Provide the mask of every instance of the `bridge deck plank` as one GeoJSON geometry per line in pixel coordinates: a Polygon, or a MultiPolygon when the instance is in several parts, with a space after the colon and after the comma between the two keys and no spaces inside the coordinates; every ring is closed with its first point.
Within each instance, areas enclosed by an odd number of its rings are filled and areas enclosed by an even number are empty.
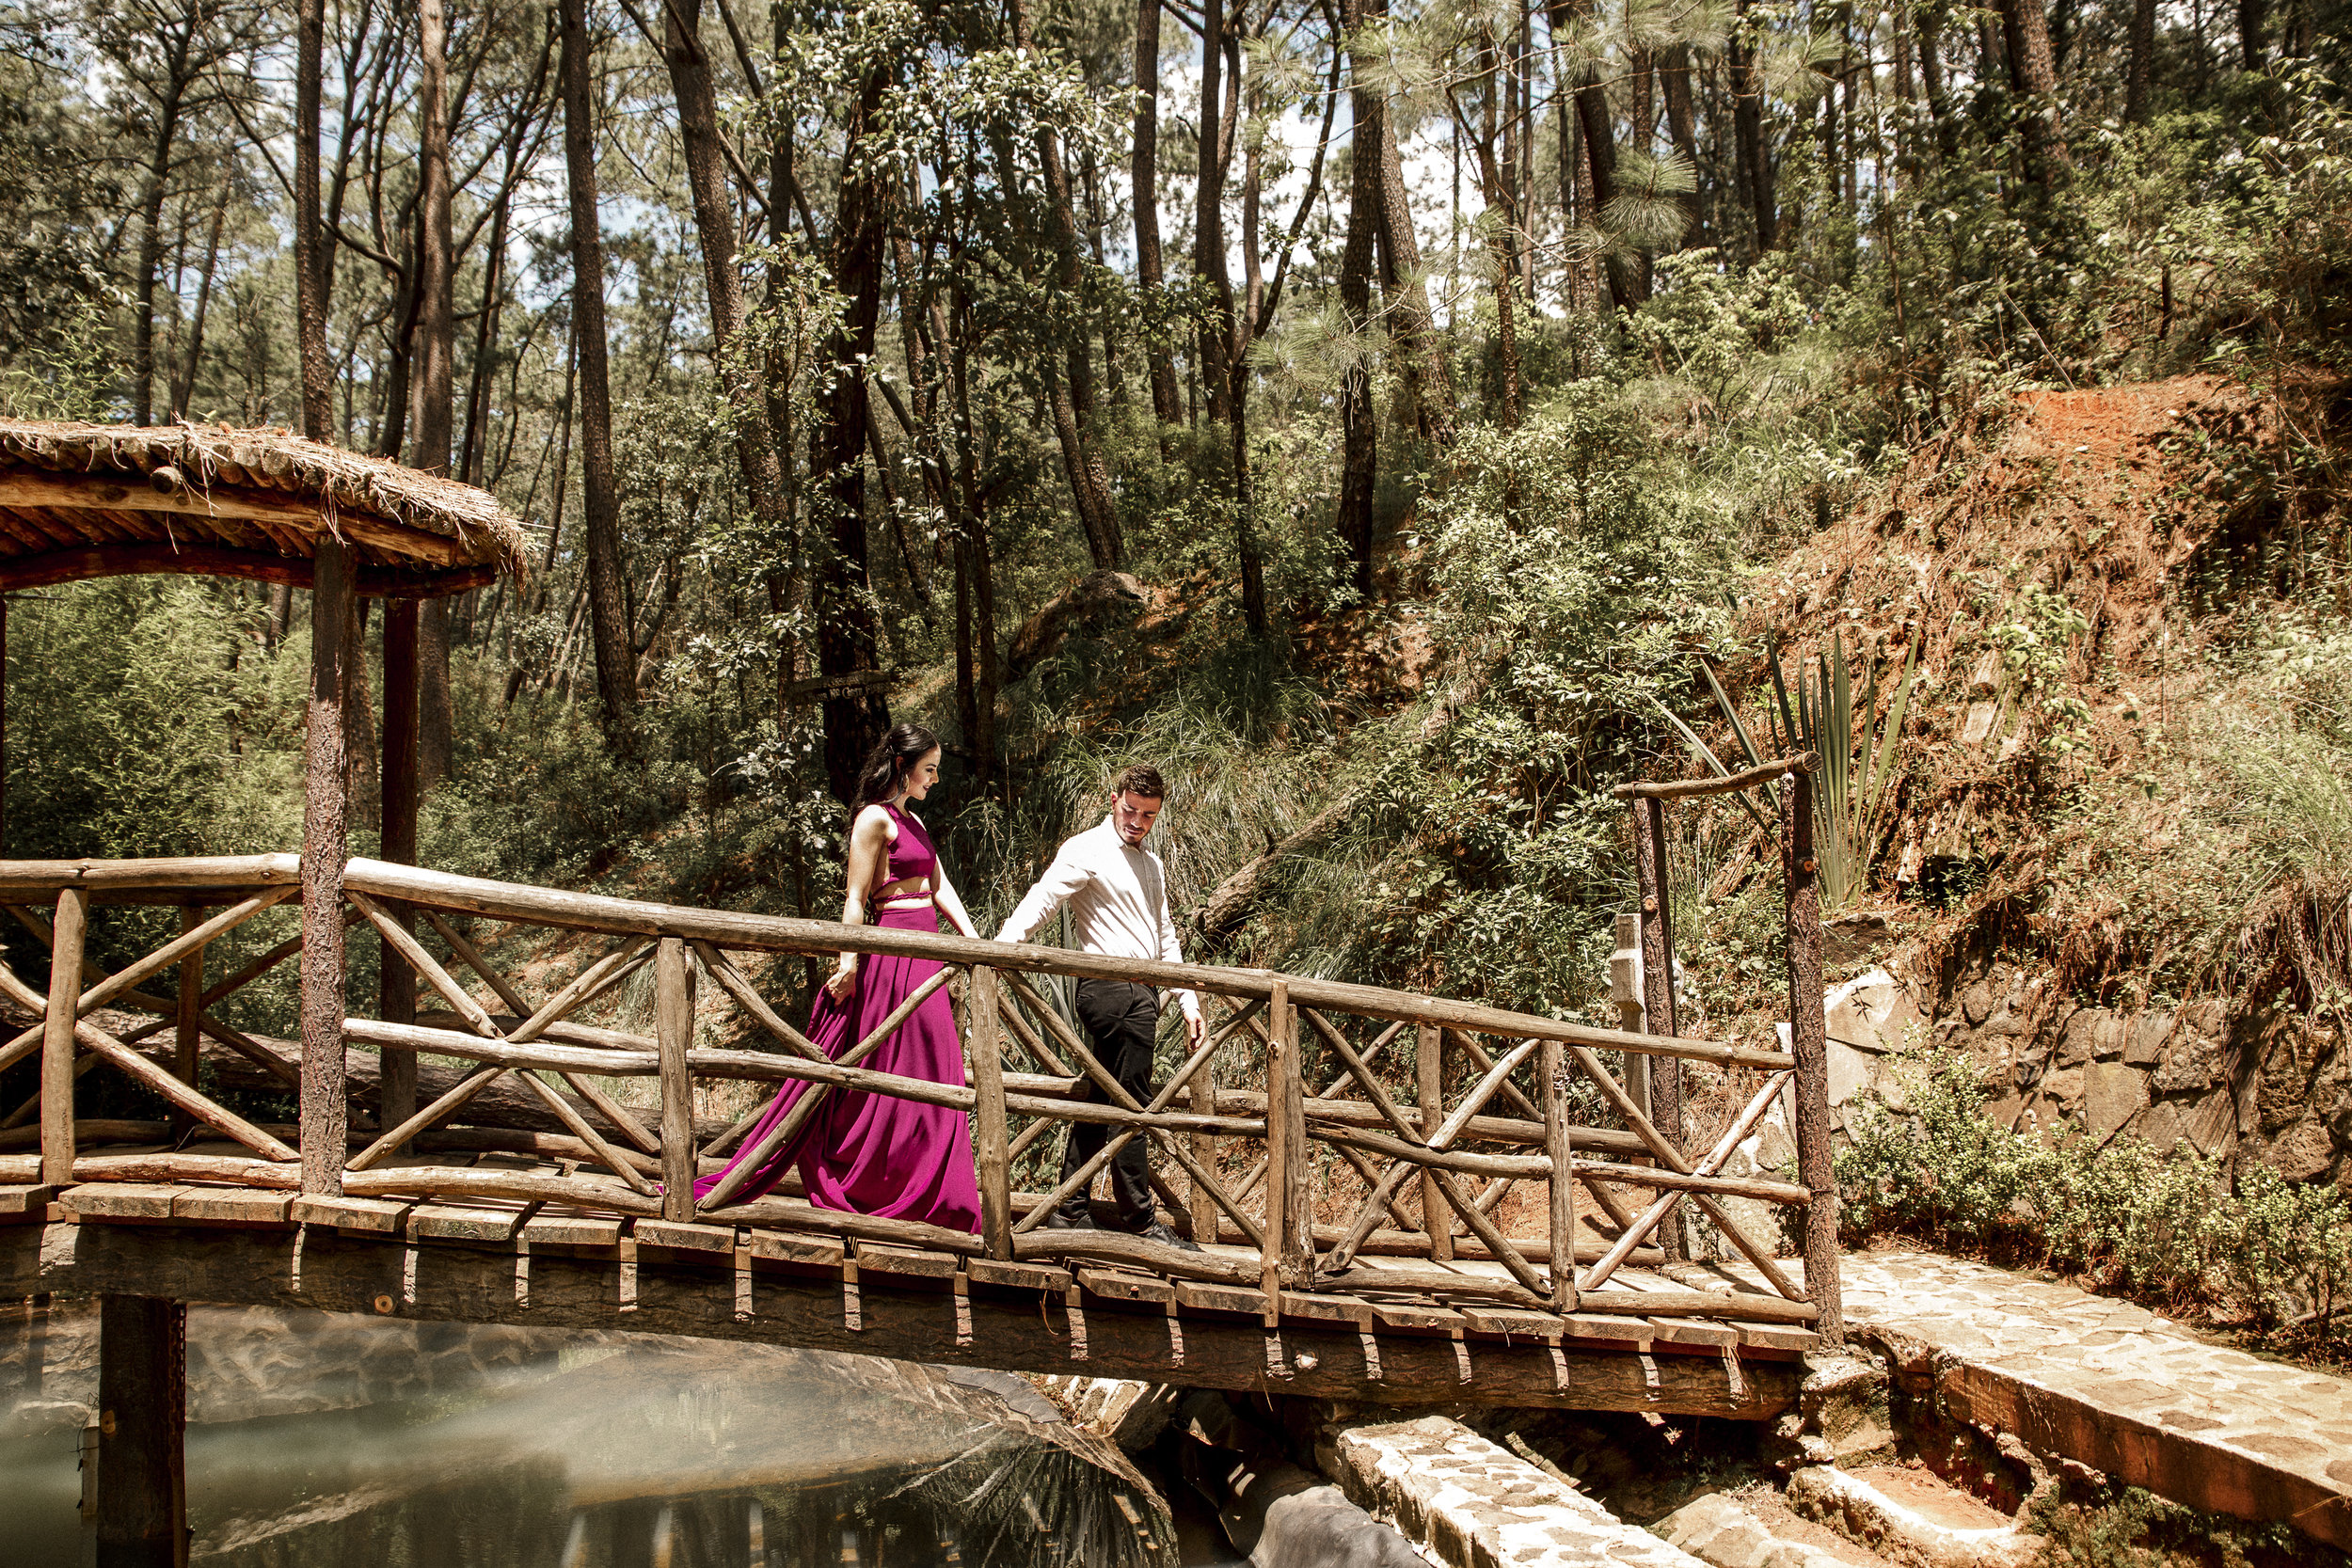
{"type": "Polygon", "coordinates": [[[1747,1358],[1736,1391],[1718,1354],[1666,1353],[1643,1362],[1622,1353],[1564,1345],[1559,1361],[1535,1336],[1488,1336],[1461,1323],[1470,1337],[1382,1331],[1369,1354],[1362,1325],[1286,1318],[1270,1337],[1251,1313],[1187,1312],[1175,1333],[1164,1304],[1092,1301],[1080,1315],[1025,1291],[973,1290],[965,1325],[940,1279],[866,1275],[855,1322],[846,1321],[839,1280],[768,1278],[746,1297],[735,1274],[668,1249],[532,1252],[527,1291],[519,1289],[516,1259],[493,1247],[311,1226],[305,1233],[122,1220],[0,1230],[0,1293],[60,1291],[117,1292],[466,1321],[613,1329],[743,1339],[1024,1371],[1082,1370],[1093,1375],[1375,1402],[1416,1400],[1433,1386],[1469,1402],[1770,1418],[1794,1402],[1798,1370],[1788,1359],[1747,1358]]]}

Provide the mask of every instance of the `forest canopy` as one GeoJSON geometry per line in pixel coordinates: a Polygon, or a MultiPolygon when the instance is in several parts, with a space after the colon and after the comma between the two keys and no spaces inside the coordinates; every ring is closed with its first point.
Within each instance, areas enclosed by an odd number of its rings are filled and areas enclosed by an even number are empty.
{"type": "MultiPolygon", "coordinates": [[[[1593,974],[1591,910],[1622,888],[1604,786],[1677,744],[1661,704],[1697,716],[1691,654],[1725,647],[1749,572],[2018,386],[2085,386],[2218,365],[2250,380],[2343,369],[2352,277],[2352,139],[2343,1],[1549,0],[11,0],[0,5],[0,411],[25,417],[276,425],[485,486],[533,530],[529,576],[425,609],[421,752],[433,863],[821,912],[849,777],[889,720],[918,717],[946,737],[952,781],[937,804],[977,911],[1092,804],[1113,764],[1149,753],[1177,786],[1170,863],[1210,944],[1331,970],[1476,978],[1501,1000],[1563,1006],[1593,974]],[[1210,900],[1276,844],[1308,829],[1327,847],[1279,911],[1210,900]]],[[[180,852],[290,843],[301,596],[240,585],[108,583],[52,591],[17,610],[8,848],[18,855],[180,852]],[[62,713],[79,705],[95,758],[61,767],[62,713]]]]}

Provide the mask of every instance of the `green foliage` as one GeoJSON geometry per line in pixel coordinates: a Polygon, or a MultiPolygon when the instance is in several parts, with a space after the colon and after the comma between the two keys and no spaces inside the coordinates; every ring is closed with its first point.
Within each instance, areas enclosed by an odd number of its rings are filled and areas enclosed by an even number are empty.
{"type": "Polygon", "coordinates": [[[1984,1093],[1973,1064],[1960,1053],[1915,1048],[1897,1062],[1898,1093],[1867,1098],[1849,1123],[1852,1142],[1836,1160],[1848,1241],[1896,1231],[1945,1244],[2030,1259],[2173,1312],[2198,1310],[2274,1337],[2290,1327],[2339,1355],[2346,1351],[2335,1315],[2352,1277],[2352,1207],[2333,1185],[2289,1183],[2266,1165],[2240,1160],[2233,1183],[2225,1160],[2201,1156],[2184,1142],[2164,1152],[2125,1134],[2099,1143],[2076,1135],[2053,1143],[2005,1129],[1984,1115],[1984,1093]]]}

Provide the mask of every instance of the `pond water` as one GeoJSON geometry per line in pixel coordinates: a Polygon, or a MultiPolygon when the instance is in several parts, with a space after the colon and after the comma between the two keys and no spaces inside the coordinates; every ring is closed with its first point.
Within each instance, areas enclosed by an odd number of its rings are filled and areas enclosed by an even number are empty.
{"type": "MultiPolygon", "coordinates": [[[[1051,1406],[1020,1378],[767,1347],[615,1335],[571,1336],[340,1316],[196,1307],[189,1313],[190,1418],[186,1459],[193,1561],[227,1568],[297,1568],[363,1562],[395,1568],[786,1568],[1172,1564],[1204,1560],[1184,1548],[1150,1482],[1116,1449],[1061,1423],[1051,1406]]],[[[96,1313],[88,1304],[56,1302],[0,1310],[0,1564],[71,1564],[93,1559],[79,1457],[96,1390],[96,1313]]]]}

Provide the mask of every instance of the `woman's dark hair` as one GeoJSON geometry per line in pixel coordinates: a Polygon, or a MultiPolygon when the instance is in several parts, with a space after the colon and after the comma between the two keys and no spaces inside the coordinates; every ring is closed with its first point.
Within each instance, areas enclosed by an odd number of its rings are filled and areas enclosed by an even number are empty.
{"type": "Polygon", "coordinates": [[[854,810],[886,800],[898,791],[908,771],[926,754],[941,745],[934,733],[919,725],[903,722],[894,726],[869,752],[860,771],[855,789],[854,810]]]}

